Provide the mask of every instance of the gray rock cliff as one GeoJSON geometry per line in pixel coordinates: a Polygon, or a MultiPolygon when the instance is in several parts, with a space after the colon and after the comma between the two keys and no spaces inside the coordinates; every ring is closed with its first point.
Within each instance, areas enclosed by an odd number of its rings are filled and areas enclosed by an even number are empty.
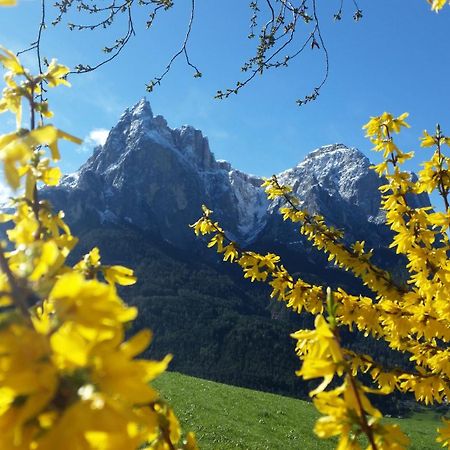
{"type": "MultiPolygon", "coordinates": [[[[86,163],[76,172],[64,177],[59,187],[46,192],[57,208],[65,209],[70,224],[81,227],[105,224],[127,224],[152,233],[180,248],[188,248],[195,238],[189,227],[201,214],[201,204],[206,203],[215,213],[215,217],[234,238],[245,244],[259,240],[289,243],[303,242],[292,224],[284,223],[277,213],[279,202],[269,203],[261,187],[262,179],[235,169],[226,161],[216,160],[210,149],[208,140],[201,131],[187,125],[172,130],[162,116],[154,116],[149,103],[144,99],[123,113],[118,122],[111,130],[104,145],[96,148],[86,163]]],[[[323,214],[330,224],[346,230],[350,239],[367,239],[374,245],[385,245],[389,232],[383,224],[384,215],[380,208],[380,195],[377,188],[384,182],[369,168],[370,163],[367,157],[358,150],[341,144],[323,146],[312,152],[295,167],[278,174],[279,182],[291,185],[301,201],[302,206],[311,212],[323,214]]],[[[413,200],[419,205],[430,204],[426,195],[413,200]]]]}

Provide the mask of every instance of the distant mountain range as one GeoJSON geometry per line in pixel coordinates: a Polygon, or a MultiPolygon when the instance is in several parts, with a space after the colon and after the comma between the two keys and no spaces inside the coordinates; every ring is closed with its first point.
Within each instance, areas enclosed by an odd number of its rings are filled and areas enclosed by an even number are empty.
{"type": "MultiPolygon", "coordinates": [[[[78,255],[98,243],[106,260],[124,263],[137,269],[140,283],[122,293],[127,299],[141,308],[139,326],[150,325],[155,331],[154,351],[159,354],[170,351],[175,354],[173,369],[226,382],[301,396],[305,389],[292,373],[298,366],[288,334],[310,319],[294,317],[277,304],[267,302],[265,288],[251,286],[236,270],[218,262],[217,257],[198,240],[188,226],[199,218],[203,203],[213,210],[215,219],[242,245],[261,250],[269,249],[280,253],[289,269],[314,282],[343,286],[361,292],[362,286],[347,274],[331,267],[300,235],[292,224],[284,222],[278,213],[278,204],[267,200],[261,187],[262,179],[235,169],[226,161],[216,160],[202,132],[190,126],[171,129],[163,117],[153,115],[149,102],[144,99],[125,111],[111,131],[104,145],[98,147],[77,172],[65,176],[60,185],[44,192],[57,209],[64,209],[69,223],[81,238],[78,255]]],[[[385,182],[371,170],[368,158],[358,150],[334,143],[315,150],[296,166],[277,175],[282,183],[291,185],[306,209],[324,215],[330,224],[345,230],[349,240],[362,239],[376,250],[385,265],[396,270],[398,259],[387,250],[390,234],[383,221],[378,187],[385,182]]],[[[416,206],[429,206],[428,196],[424,195],[412,199],[416,206]]]]}
{"type": "MultiPolygon", "coordinates": [[[[234,168],[226,161],[216,160],[202,132],[188,125],[172,130],[163,117],[153,115],[149,102],[144,99],[124,112],[119,121],[111,130],[105,144],[95,149],[93,154],[78,171],[63,178],[61,185],[49,194],[57,206],[63,206],[72,224],[80,227],[106,224],[133,226],[159,236],[176,247],[188,249],[195,237],[187,226],[198,218],[203,202],[213,209],[219,222],[241,243],[276,240],[289,243],[293,236],[280,226],[276,203],[269,203],[261,187],[262,178],[244,173],[234,168]]],[[[306,209],[323,214],[331,224],[345,229],[351,238],[364,238],[377,247],[386,244],[386,230],[383,224],[383,213],[380,209],[380,195],[377,188],[384,182],[371,170],[368,158],[358,150],[341,144],[335,144],[322,147],[310,153],[297,166],[278,175],[281,182],[292,186],[306,209]]],[[[428,204],[428,198],[423,196],[415,200],[420,204],[428,204]]]]}

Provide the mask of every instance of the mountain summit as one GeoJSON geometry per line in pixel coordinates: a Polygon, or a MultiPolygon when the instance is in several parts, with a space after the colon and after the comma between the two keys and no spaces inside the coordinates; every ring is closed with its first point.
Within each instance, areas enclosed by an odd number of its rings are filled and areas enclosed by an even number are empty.
{"type": "MultiPolygon", "coordinates": [[[[67,214],[69,222],[77,226],[102,224],[106,223],[129,225],[152,233],[177,247],[186,248],[192,245],[194,237],[188,225],[196,220],[200,214],[202,202],[206,204],[215,212],[217,218],[236,240],[247,243],[261,239],[291,242],[294,238],[293,227],[283,224],[276,212],[277,202],[269,203],[261,187],[262,178],[244,173],[233,168],[229,162],[216,160],[210,149],[208,140],[201,131],[189,126],[172,129],[161,115],[154,116],[149,102],[144,99],[124,112],[116,125],[112,128],[104,145],[96,148],[93,154],[77,172],[64,177],[60,186],[50,194],[57,207],[63,207],[67,214]]],[[[363,238],[382,245],[385,240],[386,230],[382,224],[384,216],[379,207],[381,198],[377,188],[384,182],[369,168],[371,162],[359,150],[334,143],[315,150],[296,166],[278,175],[280,182],[291,185],[305,208],[312,212],[323,214],[333,225],[346,229],[351,238],[363,238]]],[[[417,200],[426,204],[428,199],[424,197],[417,200]]]]}

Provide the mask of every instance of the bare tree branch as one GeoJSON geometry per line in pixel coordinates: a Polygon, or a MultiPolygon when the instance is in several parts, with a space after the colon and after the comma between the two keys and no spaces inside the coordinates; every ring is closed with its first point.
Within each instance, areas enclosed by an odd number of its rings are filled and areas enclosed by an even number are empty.
{"type": "MultiPolygon", "coordinates": [[[[17,52],[17,56],[30,51],[36,50],[36,57],[39,73],[43,74],[43,65],[49,65],[45,57],[43,59],[41,52],[41,41],[43,33],[46,28],[46,5],[45,0],[41,0],[41,9],[40,24],[39,22],[37,37],[35,42],[31,43],[30,47],[27,48],[21,51],[17,52]]],[[[37,97],[42,106],[48,101],[44,96],[47,91],[44,85],[44,81],[40,81],[39,85],[40,89],[39,93],[37,97]]],[[[40,111],[40,119],[43,123],[43,115],[40,111]]]]}
{"type": "Polygon", "coordinates": [[[117,40],[115,44],[111,47],[106,47],[102,50],[106,53],[112,53],[112,55],[99,63],[93,66],[81,64],[76,65],[73,71],[69,72],[69,74],[77,74],[91,72],[108,63],[114,59],[119,55],[126,45],[132,36],[136,35],[135,34],[132,16],[131,11],[131,7],[132,1],[126,8],[128,16],[127,25],[128,26],[126,34],[121,38],[117,40]]]}
{"type": "MultiPolygon", "coordinates": [[[[316,99],[329,76],[330,67],[329,57],[320,26],[316,0],[251,0],[249,7],[251,12],[248,39],[258,38],[255,54],[242,64],[241,71],[249,75],[236,83],[234,87],[216,91],[215,98],[226,99],[248,85],[259,75],[263,75],[267,70],[285,68],[308,48],[321,51],[324,56],[324,73],[320,82],[309,95],[295,101],[300,106],[316,99]]],[[[67,23],[68,29],[78,31],[91,31],[108,28],[117,23],[116,18],[126,15],[126,31],[116,39],[112,45],[103,47],[103,52],[109,55],[96,64],[81,63],[75,66],[69,75],[92,72],[118,57],[135,33],[133,18],[133,8],[149,8],[146,24],[147,28],[151,27],[159,13],[171,9],[174,4],[173,0],[109,0],[102,6],[97,6],[94,0],[58,0],[54,5],[57,10],[56,18],[52,22],[53,26],[61,23],[68,14],[86,15],[99,19],[90,23],[67,23]]],[[[196,0],[190,0],[190,14],[185,35],[179,49],[171,57],[163,72],[151,80],[145,87],[150,92],[160,85],[172,68],[177,59],[182,58],[188,67],[194,70],[194,77],[199,78],[203,75],[198,67],[192,62],[188,51],[196,10],[196,0]]],[[[39,67],[42,72],[42,64],[47,62],[41,56],[41,37],[45,27],[45,0],[41,0],[42,10],[37,40],[20,53],[36,50],[39,67]]],[[[357,21],[362,18],[362,12],[356,0],[351,0],[354,10],[353,18],[357,21]]],[[[345,0],[334,0],[338,2],[339,8],[333,17],[337,21],[342,19],[345,0]]]]}
{"type": "Polygon", "coordinates": [[[187,65],[195,70],[194,77],[199,78],[203,75],[195,65],[191,63],[187,49],[187,46],[192,29],[195,13],[195,0],[191,0],[191,6],[190,17],[186,34],[183,42],[181,47],[171,58],[164,72],[160,76],[156,77],[147,84],[146,88],[148,92],[152,92],[155,86],[160,85],[162,81],[171,69],[172,65],[180,55],[184,55],[187,65]]]}

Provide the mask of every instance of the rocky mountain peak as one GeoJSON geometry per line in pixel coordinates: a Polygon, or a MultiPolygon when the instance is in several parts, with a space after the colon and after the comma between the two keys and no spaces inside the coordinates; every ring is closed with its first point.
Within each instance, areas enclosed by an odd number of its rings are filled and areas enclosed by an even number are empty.
{"type": "Polygon", "coordinates": [[[202,132],[190,125],[185,125],[175,129],[170,128],[165,118],[160,115],[154,116],[149,102],[144,97],[132,107],[125,110],[118,122],[111,130],[104,146],[92,156],[86,165],[97,171],[103,172],[109,169],[112,165],[123,162],[125,153],[140,151],[144,148],[151,152],[155,147],[163,147],[181,157],[201,171],[218,169],[218,167],[213,154],[210,149],[207,137],[203,136],[202,132]]]}
{"type": "Polygon", "coordinates": [[[304,160],[295,167],[280,174],[279,178],[282,183],[291,185],[301,200],[304,207],[312,212],[321,214],[330,219],[336,225],[343,225],[350,226],[354,221],[360,225],[364,222],[380,223],[384,217],[383,213],[380,209],[380,195],[377,189],[383,182],[369,167],[371,162],[360,150],[337,143],[323,146],[309,153],[304,160]]]}
{"type": "Polygon", "coordinates": [[[280,179],[286,184],[290,184],[295,190],[300,188],[309,190],[315,188],[326,191],[329,195],[341,197],[351,201],[360,194],[360,183],[362,179],[369,180],[372,188],[380,183],[377,175],[369,169],[370,163],[369,159],[360,151],[354,148],[348,147],[343,144],[330,144],[319,148],[311,152],[295,167],[283,172],[279,175],[280,179]]]}
{"type": "Polygon", "coordinates": [[[203,136],[201,131],[189,125],[183,125],[182,127],[174,130],[172,132],[176,146],[183,155],[201,171],[217,169],[217,164],[214,156],[210,149],[208,138],[203,136]]]}
{"type": "MultiPolygon", "coordinates": [[[[269,203],[261,186],[262,179],[235,169],[226,161],[215,159],[206,136],[199,130],[187,124],[172,130],[162,115],[154,116],[149,101],[142,99],[124,112],[116,125],[112,128],[104,145],[98,148],[77,173],[65,177],[55,197],[62,199],[58,201],[75,222],[82,222],[89,216],[92,221],[132,224],[141,229],[153,232],[175,245],[186,246],[194,239],[188,225],[196,220],[201,212],[201,204],[205,203],[214,211],[218,220],[239,242],[248,242],[261,238],[268,240],[298,240],[298,234],[283,224],[277,213],[279,202],[269,203]]],[[[323,214],[331,224],[349,230],[352,237],[361,238],[361,232],[373,240],[381,242],[380,233],[384,216],[380,208],[380,195],[377,188],[384,182],[369,168],[370,162],[362,152],[339,143],[320,147],[308,154],[302,162],[278,175],[280,182],[291,186],[305,208],[311,212],[323,214]]],[[[427,199],[419,199],[423,204],[427,199]]]]}
{"type": "Polygon", "coordinates": [[[133,106],[126,109],[120,117],[117,125],[113,127],[112,132],[117,130],[125,134],[129,134],[140,130],[153,128],[155,120],[154,119],[152,109],[149,102],[146,98],[143,98],[133,106]]]}
{"type": "Polygon", "coordinates": [[[357,158],[366,158],[362,152],[357,149],[349,147],[342,143],[336,143],[332,144],[324,145],[312,151],[306,156],[305,160],[319,158],[326,156],[330,158],[342,155],[351,155],[357,158]]]}
{"type": "Polygon", "coordinates": [[[370,160],[359,150],[355,148],[349,147],[343,144],[338,143],[323,146],[309,153],[304,160],[299,163],[295,168],[302,170],[312,170],[319,179],[329,178],[330,174],[344,171],[348,174],[355,176],[354,170],[365,171],[370,167],[370,160]]]}
{"type": "Polygon", "coordinates": [[[151,108],[150,103],[144,96],[142,99],[137,102],[134,106],[130,108],[130,112],[133,117],[149,117],[153,118],[153,113],[151,108]]]}

